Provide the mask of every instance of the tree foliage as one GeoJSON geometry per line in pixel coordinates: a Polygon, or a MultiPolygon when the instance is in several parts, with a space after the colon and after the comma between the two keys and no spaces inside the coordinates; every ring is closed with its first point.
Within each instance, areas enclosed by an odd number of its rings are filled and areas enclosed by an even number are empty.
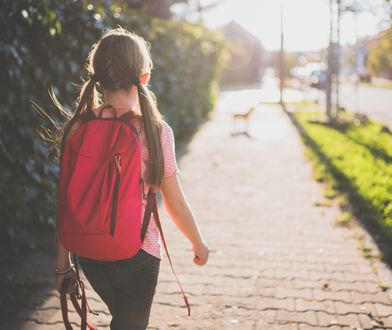
{"type": "Polygon", "coordinates": [[[369,53],[367,65],[370,73],[374,76],[383,76],[392,79],[392,29],[389,29],[382,34],[379,39],[374,42],[371,47],[369,53]]]}
{"type": "Polygon", "coordinates": [[[154,0],[117,0],[113,2],[118,5],[123,5],[130,9],[134,9],[143,11],[145,15],[146,14],[153,17],[157,17],[165,19],[170,19],[172,16],[171,8],[174,4],[181,3],[187,4],[188,0],[158,0],[160,1],[154,0]]]}
{"type": "Polygon", "coordinates": [[[51,86],[62,103],[69,109],[73,109],[78,90],[75,85],[80,83],[80,74],[84,75],[83,66],[91,46],[104,30],[120,25],[143,36],[152,46],[152,56],[155,67],[152,73],[151,88],[157,94],[158,106],[174,129],[176,137],[184,137],[201,121],[212,108],[214,103],[214,86],[219,73],[219,59],[222,49],[222,40],[200,25],[178,24],[154,18],[145,18],[137,11],[130,10],[107,1],[97,2],[93,5],[83,1],[27,0],[15,1],[5,0],[0,13],[1,34],[0,57],[3,68],[1,78],[2,92],[0,98],[0,185],[1,211],[0,226],[0,256],[5,256],[39,246],[46,241],[54,241],[51,232],[55,222],[54,211],[58,166],[48,158],[48,151],[36,131],[42,123],[48,125],[32,108],[32,100],[47,110],[55,120],[61,120],[47,92],[51,86]]]}

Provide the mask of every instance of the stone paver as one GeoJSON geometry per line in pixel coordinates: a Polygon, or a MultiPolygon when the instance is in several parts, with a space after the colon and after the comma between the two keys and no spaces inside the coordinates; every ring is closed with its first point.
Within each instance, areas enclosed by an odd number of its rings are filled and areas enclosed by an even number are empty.
{"type": "MultiPolygon", "coordinates": [[[[242,136],[230,137],[231,119],[225,109],[219,108],[213,119],[199,131],[179,161],[183,186],[212,251],[208,266],[202,267],[193,266],[190,245],[180,234],[162,209],[161,216],[175,267],[192,304],[192,316],[187,318],[182,299],[165,257],[162,263],[159,282],[150,320],[150,329],[379,329],[392,328],[392,306],[390,290],[384,291],[378,286],[381,282],[391,285],[390,274],[382,264],[377,264],[379,271],[375,273],[369,262],[360,255],[353,229],[333,227],[333,219],[340,212],[336,206],[318,208],[313,202],[323,199],[322,187],[312,179],[311,165],[305,158],[299,136],[287,117],[278,107],[260,105],[252,119],[250,131],[252,139],[242,136]]],[[[20,314],[18,329],[62,329],[57,295],[52,291],[44,303],[20,314]]],[[[109,315],[100,300],[89,290],[89,300],[94,310],[101,311],[99,316],[91,315],[91,321],[101,329],[108,329],[109,315]]]]}

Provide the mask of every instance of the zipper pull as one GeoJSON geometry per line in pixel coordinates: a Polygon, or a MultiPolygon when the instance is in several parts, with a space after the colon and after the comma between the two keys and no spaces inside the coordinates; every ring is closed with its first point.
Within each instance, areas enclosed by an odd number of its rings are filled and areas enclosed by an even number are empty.
{"type": "Polygon", "coordinates": [[[144,181],[142,177],[140,177],[139,182],[141,186],[142,194],[144,200],[146,199],[146,195],[144,189],[144,181]]]}
{"type": "Polygon", "coordinates": [[[117,171],[117,173],[115,179],[112,197],[112,206],[110,228],[110,235],[114,237],[116,222],[117,212],[118,194],[121,175],[120,175],[122,167],[121,166],[121,154],[117,153],[114,156],[115,163],[117,171]]]}
{"type": "Polygon", "coordinates": [[[121,173],[121,168],[122,170],[121,163],[121,154],[115,154],[115,162],[118,173],[121,173]]]}

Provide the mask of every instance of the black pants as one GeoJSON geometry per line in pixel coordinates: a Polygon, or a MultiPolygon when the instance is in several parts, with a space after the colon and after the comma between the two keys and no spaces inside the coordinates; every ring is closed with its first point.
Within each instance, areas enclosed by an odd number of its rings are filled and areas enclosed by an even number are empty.
{"type": "Polygon", "coordinates": [[[78,258],[80,264],[86,277],[95,291],[107,305],[112,315],[111,330],[137,330],[146,329],[148,324],[152,303],[157,283],[160,264],[160,260],[141,249],[135,256],[129,259],[111,262],[101,261],[79,257],[78,258]]]}

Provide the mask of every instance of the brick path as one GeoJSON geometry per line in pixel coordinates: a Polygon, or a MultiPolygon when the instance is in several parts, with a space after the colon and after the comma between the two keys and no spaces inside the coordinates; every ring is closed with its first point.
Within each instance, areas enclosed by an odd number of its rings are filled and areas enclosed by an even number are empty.
{"type": "MultiPolygon", "coordinates": [[[[340,213],[336,206],[318,207],[313,204],[324,197],[320,185],[312,180],[311,165],[303,156],[303,147],[295,130],[279,107],[260,105],[252,120],[250,131],[253,140],[244,136],[230,137],[231,119],[224,111],[217,111],[213,119],[201,129],[179,162],[184,188],[212,250],[209,264],[204,267],[193,266],[191,247],[175,228],[164,212],[161,212],[167,237],[177,271],[188,294],[192,307],[192,316],[188,319],[180,293],[165,259],[162,264],[159,283],[150,321],[151,329],[335,329],[392,329],[392,307],[390,290],[382,291],[380,283],[392,286],[391,274],[382,263],[373,267],[360,254],[354,230],[333,226],[333,219],[340,213]]],[[[57,295],[52,291],[44,303],[23,314],[24,324],[18,329],[62,329],[57,295]]],[[[100,316],[91,318],[99,329],[106,329],[110,318],[104,307],[89,290],[93,309],[101,311],[100,316]]]]}

